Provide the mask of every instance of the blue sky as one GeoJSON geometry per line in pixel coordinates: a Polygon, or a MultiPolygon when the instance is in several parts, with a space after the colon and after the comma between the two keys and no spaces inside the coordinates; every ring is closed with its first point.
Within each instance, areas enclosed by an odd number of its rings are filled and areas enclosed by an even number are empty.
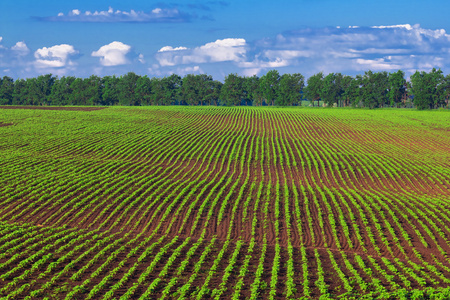
{"type": "Polygon", "coordinates": [[[448,15],[450,4],[449,0],[372,1],[288,0],[270,1],[261,0],[233,1],[182,1],[176,2],[103,0],[93,1],[54,1],[2,0],[0,4],[0,77],[5,75],[17,78],[33,77],[41,74],[70,75],[85,77],[95,74],[101,76],[114,74],[120,75],[130,71],[151,76],[166,76],[170,74],[206,73],[221,81],[229,72],[247,76],[255,74],[260,76],[272,69],[277,69],[281,73],[300,73],[308,77],[318,72],[340,72],[350,75],[360,74],[367,70],[392,72],[402,68],[409,76],[416,70],[429,70],[434,67],[440,68],[448,75],[450,68],[450,22],[448,15]]]}

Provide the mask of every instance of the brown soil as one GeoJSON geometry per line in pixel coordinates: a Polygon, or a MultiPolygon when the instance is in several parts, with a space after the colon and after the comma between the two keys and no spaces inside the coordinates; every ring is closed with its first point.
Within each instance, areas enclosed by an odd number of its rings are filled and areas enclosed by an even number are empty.
{"type": "Polygon", "coordinates": [[[90,111],[101,110],[106,108],[108,107],[75,107],[55,106],[0,106],[0,109],[21,109],[42,110],[53,110],[74,111],[90,111]]]}

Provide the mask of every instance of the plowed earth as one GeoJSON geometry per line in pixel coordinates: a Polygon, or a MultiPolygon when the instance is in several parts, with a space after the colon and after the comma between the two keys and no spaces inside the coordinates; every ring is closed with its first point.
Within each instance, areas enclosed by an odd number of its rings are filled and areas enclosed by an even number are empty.
{"type": "Polygon", "coordinates": [[[0,295],[14,299],[64,298],[68,299],[209,298],[251,298],[388,297],[403,289],[408,291],[450,287],[450,149],[450,120],[448,112],[382,111],[346,110],[185,107],[113,108],[83,114],[99,108],[68,108],[41,107],[18,111],[0,106],[0,295]],[[43,111],[36,115],[31,109],[59,109],[58,114],[43,111]],[[76,116],[63,110],[81,110],[76,116]]]}
{"type": "Polygon", "coordinates": [[[61,107],[55,106],[10,106],[6,105],[4,106],[0,106],[0,109],[21,109],[42,110],[51,110],[72,111],[92,111],[104,109],[107,107],[75,107],[59,106],[61,107]]]}

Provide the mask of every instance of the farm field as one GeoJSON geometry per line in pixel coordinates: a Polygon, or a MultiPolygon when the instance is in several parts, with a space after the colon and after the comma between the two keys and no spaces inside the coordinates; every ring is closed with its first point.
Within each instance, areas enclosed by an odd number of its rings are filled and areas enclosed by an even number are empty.
{"type": "Polygon", "coordinates": [[[97,110],[69,109],[0,109],[0,299],[246,299],[391,298],[411,297],[420,293],[450,295],[450,111],[438,111],[234,107],[113,107],[97,110]]]}

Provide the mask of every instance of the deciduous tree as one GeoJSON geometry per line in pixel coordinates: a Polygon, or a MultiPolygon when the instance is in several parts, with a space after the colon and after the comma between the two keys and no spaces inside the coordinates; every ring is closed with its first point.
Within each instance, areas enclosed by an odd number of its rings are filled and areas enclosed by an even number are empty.
{"type": "Polygon", "coordinates": [[[304,97],[312,102],[312,103],[314,107],[314,101],[317,101],[317,106],[319,106],[319,101],[321,100],[321,96],[323,84],[323,74],[324,73],[320,72],[308,78],[307,82],[307,86],[304,89],[304,97]]]}
{"type": "Polygon", "coordinates": [[[281,76],[279,83],[278,93],[277,97],[276,104],[281,106],[296,105],[301,105],[301,92],[304,86],[304,76],[298,73],[294,74],[285,74],[281,76]]]}

